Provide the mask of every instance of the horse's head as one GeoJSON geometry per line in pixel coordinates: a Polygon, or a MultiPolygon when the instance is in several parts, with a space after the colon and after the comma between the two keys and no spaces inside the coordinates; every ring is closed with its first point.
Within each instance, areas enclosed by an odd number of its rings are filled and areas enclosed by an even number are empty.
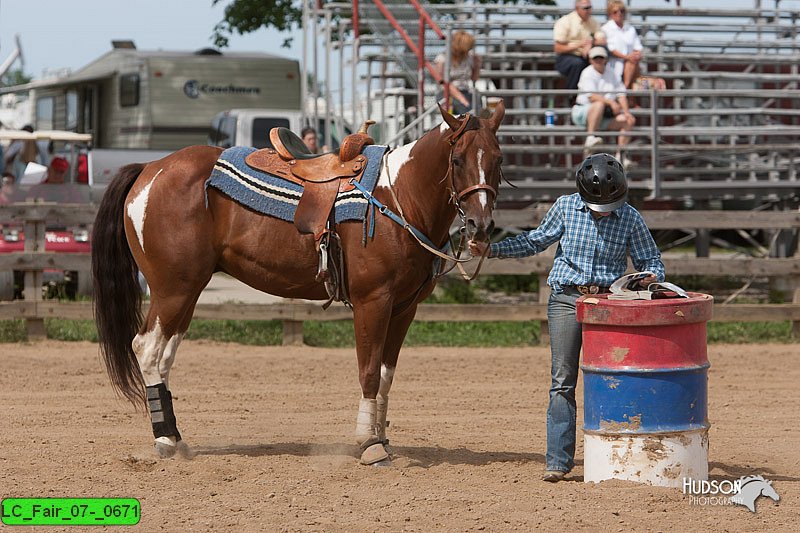
{"type": "Polygon", "coordinates": [[[467,239],[487,242],[494,227],[492,215],[501,178],[502,155],[496,135],[505,113],[504,103],[500,101],[497,105],[493,114],[488,119],[480,119],[469,114],[462,118],[456,117],[447,112],[440,105],[440,112],[449,129],[443,136],[451,146],[448,175],[451,198],[456,207],[464,225],[467,239]]]}

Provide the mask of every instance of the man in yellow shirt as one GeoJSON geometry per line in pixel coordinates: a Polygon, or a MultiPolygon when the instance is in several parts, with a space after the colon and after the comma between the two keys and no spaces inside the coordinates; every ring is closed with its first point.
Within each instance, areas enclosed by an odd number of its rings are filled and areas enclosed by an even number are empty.
{"type": "Polygon", "coordinates": [[[575,10],[558,19],[554,26],[554,51],[556,55],[555,67],[566,79],[565,89],[577,89],[581,72],[589,65],[588,53],[592,46],[594,34],[600,29],[600,25],[591,15],[592,9],[591,0],[575,0],[575,10]]]}

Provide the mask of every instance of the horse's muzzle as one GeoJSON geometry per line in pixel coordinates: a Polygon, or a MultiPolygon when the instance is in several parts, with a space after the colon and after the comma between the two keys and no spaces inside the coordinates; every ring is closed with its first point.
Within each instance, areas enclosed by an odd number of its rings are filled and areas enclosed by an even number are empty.
{"type": "Polygon", "coordinates": [[[466,235],[468,239],[477,241],[486,242],[488,241],[495,227],[494,219],[489,218],[487,223],[485,219],[467,218],[466,225],[466,235]]]}

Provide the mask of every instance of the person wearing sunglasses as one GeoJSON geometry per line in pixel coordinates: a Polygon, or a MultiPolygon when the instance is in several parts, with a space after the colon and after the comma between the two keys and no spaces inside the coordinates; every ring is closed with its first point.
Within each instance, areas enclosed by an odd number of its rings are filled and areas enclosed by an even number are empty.
{"type": "Polygon", "coordinates": [[[600,25],[592,15],[592,6],[590,0],[576,0],[574,10],[558,19],[554,26],[554,51],[556,55],[555,68],[566,80],[565,89],[577,89],[581,72],[589,65],[588,56],[589,51],[593,45],[593,35],[600,29],[600,25]]]}
{"type": "Polygon", "coordinates": [[[636,30],[632,25],[626,22],[626,8],[623,0],[610,0],[607,5],[608,20],[601,28],[607,37],[610,56],[608,65],[623,82],[627,89],[631,88],[633,83],[641,74],[640,65],[643,55],[643,46],[636,30]]]}

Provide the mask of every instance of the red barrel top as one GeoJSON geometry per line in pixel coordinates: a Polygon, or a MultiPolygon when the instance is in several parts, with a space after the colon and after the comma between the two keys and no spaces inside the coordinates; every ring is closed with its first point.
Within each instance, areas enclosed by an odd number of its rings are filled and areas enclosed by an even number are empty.
{"type": "Polygon", "coordinates": [[[608,300],[608,294],[584,295],[577,300],[577,321],[584,324],[599,324],[629,326],[638,326],[651,325],[655,326],[706,322],[711,319],[713,308],[713,296],[706,294],[689,292],[690,298],[676,298],[652,300],[608,300]]]}
{"type": "Polygon", "coordinates": [[[608,300],[606,295],[586,295],[577,300],[577,319],[583,325],[583,370],[635,371],[701,368],[707,367],[706,322],[711,318],[713,309],[713,296],[689,292],[690,298],[651,300],[608,300]]]}

